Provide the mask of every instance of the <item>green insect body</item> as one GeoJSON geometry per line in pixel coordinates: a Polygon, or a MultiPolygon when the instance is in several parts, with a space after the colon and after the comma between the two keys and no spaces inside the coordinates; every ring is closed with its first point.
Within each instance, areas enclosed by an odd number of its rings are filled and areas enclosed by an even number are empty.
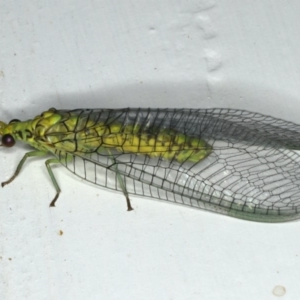
{"type": "Polygon", "coordinates": [[[17,139],[36,149],[25,154],[12,177],[1,185],[3,186],[13,181],[20,172],[27,158],[35,156],[53,155],[44,162],[56,191],[56,195],[49,206],[54,206],[61,190],[51,169],[52,164],[61,163],[74,174],[94,184],[122,192],[125,196],[128,210],[132,210],[129,194],[149,197],[224,214],[247,220],[266,222],[279,222],[292,220],[300,218],[300,156],[295,150],[300,149],[300,125],[259,114],[240,110],[218,109],[127,109],[87,109],[63,110],[49,109],[33,119],[22,122],[14,119],[8,124],[0,122],[0,134],[3,146],[12,147],[17,139]]]}
{"type": "Polygon", "coordinates": [[[57,149],[69,152],[96,151],[99,147],[108,148],[113,148],[123,153],[137,153],[154,157],[160,157],[164,159],[170,160],[174,159],[180,162],[186,161],[197,162],[201,160],[210,154],[212,148],[203,140],[187,136],[179,133],[173,130],[156,130],[155,134],[148,133],[144,133],[140,130],[140,126],[124,125],[117,123],[104,124],[103,122],[88,121],[84,118],[59,114],[54,110],[49,110],[31,120],[23,122],[17,122],[7,125],[2,122],[0,129],[0,135],[11,134],[15,140],[19,140],[32,146],[37,149],[52,152],[57,149]]]}

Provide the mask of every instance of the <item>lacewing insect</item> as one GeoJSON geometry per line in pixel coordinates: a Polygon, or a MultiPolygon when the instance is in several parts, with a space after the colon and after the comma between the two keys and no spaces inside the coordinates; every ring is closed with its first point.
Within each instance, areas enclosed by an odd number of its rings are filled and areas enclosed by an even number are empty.
{"type": "Polygon", "coordinates": [[[3,146],[12,147],[18,139],[36,149],[25,154],[18,165],[13,177],[1,184],[5,186],[16,178],[27,158],[52,154],[53,158],[44,161],[57,194],[49,205],[53,207],[60,193],[60,189],[51,168],[52,164],[59,163],[78,176],[97,185],[123,192],[126,198],[128,211],[132,209],[129,194],[140,195],[212,211],[244,219],[265,222],[279,222],[293,220],[299,218],[300,200],[300,157],[296,150],[300,148],[300,126],[295,124],[271,117],[242,110],[220,109],[94,109],[58,110],[53,108],[30,120],[26,121],[12,120],[7,124],[0,121],[0,132],[3,146]]]}

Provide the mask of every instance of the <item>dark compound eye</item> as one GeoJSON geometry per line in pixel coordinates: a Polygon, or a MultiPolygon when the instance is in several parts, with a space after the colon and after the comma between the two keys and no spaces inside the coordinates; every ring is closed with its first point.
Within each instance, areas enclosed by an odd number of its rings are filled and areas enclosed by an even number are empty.
{"type": "Polygon", "coordinates": [[[14,119],[10,121],[9,124],[14,123],[20,122],[20,120],[16,119],[14,119]]]}
{"type": "Polygon", "coordinates": [[[13,147],[15,143],[15,140],[13,136],[9,134],[6,134],[2,136],[2,145],[6,147],[13,147]]]}

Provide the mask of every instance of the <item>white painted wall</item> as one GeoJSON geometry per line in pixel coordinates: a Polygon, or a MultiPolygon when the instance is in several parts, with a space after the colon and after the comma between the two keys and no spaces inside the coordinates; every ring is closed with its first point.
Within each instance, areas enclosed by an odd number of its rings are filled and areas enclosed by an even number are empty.
{"type": "MultiPolygon", "coordinates": [[[[257,0],[197,0],[181,1],[109,0],[26,1],[1,1],[0,6],[0,120],[7,121],[13,118],[28,119],[50,107],[63,108],[90,107],[186,107],[197,108],[220,107],[252,110],[300,123],[300,38],[300,1],[257,0]]],[[[237,220],[223,216],[133,197],[134,212],[127,213],[122,195],[101,189],[80,181],[61,166],[54,170],[63,192],[55,209],[47,208],[54,192],[42,160],[32,159],[14,182],[0,191],[0,299],[60,300],[77,299],[162,299],[187,300],[226,299],[274,299],[273,288],[281,285],[287,290],[283,299],[299,299],[300,252],[299,222],[275,225],[261,224],[237,220]]],[[[0,181],[10,177],[26,149],[21,146],[10,149],[0,149],[0,181]]]]}

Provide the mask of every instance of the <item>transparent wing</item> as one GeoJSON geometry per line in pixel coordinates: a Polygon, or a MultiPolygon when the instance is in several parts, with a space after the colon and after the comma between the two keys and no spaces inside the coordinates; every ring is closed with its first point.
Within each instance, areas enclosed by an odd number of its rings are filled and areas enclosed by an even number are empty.
{"type": "MultiPolygon", "coordinates": [[[[268,222],[279,222],[299,218],[300,200],[300,157],[294,149],[300,149],[300,126],[292,123],[255,113],[245,111],[222,109],[192,110],[180,109],[121,109],[119,110],[89,110],[57,111],[67,119],[75,115],[79,117],[77,132],[88,129],[84,124],[96,123],[131,125],[134,129],[138,126],[140,134],[151,132],[152,136],[159,129],[179,132],[187,136],[205,140],[212,148],[212,152],[206,157],[198,162],[179,162],[175,159],[167,160],[160,157],[151,157],[137,153],[122,153],[122,151],[103,147],[86,147],[87,151],[65,151],[62,144],[53,152],[63,165],[75,174],[88,181],[110,189],[121,191],[116,173],[116,166],[126,185],[127,192],[131,194],[150,197],[225,214],[245,219],[268,222]]],[[[77,150],[84,142],[87,146],[96,138],[87,136],[83,139],[73,139],[77,150]]]]}

